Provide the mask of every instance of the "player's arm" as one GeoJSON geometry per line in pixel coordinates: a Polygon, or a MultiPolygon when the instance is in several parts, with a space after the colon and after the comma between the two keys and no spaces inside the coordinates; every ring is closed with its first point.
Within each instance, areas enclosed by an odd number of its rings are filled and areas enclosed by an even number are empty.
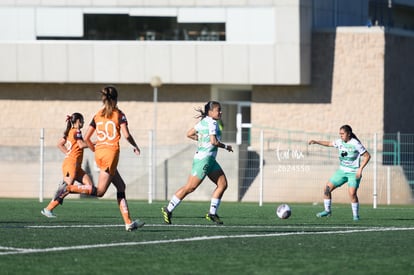
{"type": "Polygon", "coordinates": [[[76,139],[77,144],[80,149],[83,149],[88,147],[88,145],[84,140],[82,136],[82,134],[80,130],[78,128],[78,132],[77,132],[75,137],[76,139]]]}
{"type": "Polygon", "coordinates": [[[82,139],[78,139],[77,142],[78,145],[81,149],[89,147],[87,143],[82,139]]]}
{"type": "Polygon", "coordinates": [[[371,156],[368,151],[366,151],[361,155],[363,158],[361,162],[360,166],[356,174],[356,177],[359,178],[361,177],[363,169],[365,168],[369,161],[371,157],[371,156]]]}
{"type": "Polygon", "coordinates": [[[122,134],[130,144],[134,147],[133,152],[134,150],[135,154],[140,155],[140,149],[137,144],[135,140],[132,135],[131,135],[128,127],[126,123],[121,123],[120,128],[121,128],[121,132],[122,134]]]}
{"type": "Polygon", "coordinates": [[[227,145],[223,143],[219,140],[217,139],[216,135],[212,134],[210,136],[210,140],[211,144],[220,148],[226,149],[227,151],[232,152],[233,152],[232,146],[231,145],[227,145]]]}
{"type": "Polygon", "coordinates": [[[309,145],[316,144],[328,147],[333,147],[333,142],[329,141],[324,141],[310,140],[308,143],[309,145]]]}
{"type": "Polygon", "coordinates": [[[66,139],[62,137],[58,142],[57,145],[58,149],[59,148],[62,153],[67,154],[68,152],[68,151],[65,145],[66,141],[66,139]]]}
{"type": "Polygon", "coordinates": [[[89,126],[85,135],[84,140],[89,148],[94,152],[95,150],[95,146],[91,139],[92,136],[95,130],[95,128],[91,126],[89,126]]]}
{"type": "Polygon", "coordinates": [[[191,128],[191,129],[187,131],[187,136],[186,134],[187,138],[194,140],[195,141],[199,140],[198,139],[198,137],[197,132],[195,128],[191,128]]]}

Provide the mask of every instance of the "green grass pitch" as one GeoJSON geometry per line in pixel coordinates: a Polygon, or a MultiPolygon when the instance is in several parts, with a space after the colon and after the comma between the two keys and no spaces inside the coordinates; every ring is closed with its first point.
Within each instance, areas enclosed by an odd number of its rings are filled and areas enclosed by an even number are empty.
{"type": "Polygon", "coordinates": [[[322,205],[302,204],[291,204],[292,216],[286,220],[277,219],[275,212],[278,203],[259,205],[255,203],[221,203],[219,214],[224,222],[224,226],[217,226],[203,218],[209,207],[209,202],[197,202],[183,201],[173,214],[173,225],[164,225],[160,209],[166,202],[129,201],[131,216],[146,221],[146,226],[134,232],[126,232],[115,200],[97,199],[68,199],[54,211],[58,218],[49,220],[39,213],[48,201],[41,203],[34,199],[2,199],[0,201],[0,273],[6,274],[292,274],[408,274],[414,271],[414,206],[379,206],[374,210],[371,205],[361,205],[360,214],[361,220],[355,223],[352,219],[350,204],[333,204],[333,215],[328,218],[318,218],[314,215],[322,209],[322,205]]]}

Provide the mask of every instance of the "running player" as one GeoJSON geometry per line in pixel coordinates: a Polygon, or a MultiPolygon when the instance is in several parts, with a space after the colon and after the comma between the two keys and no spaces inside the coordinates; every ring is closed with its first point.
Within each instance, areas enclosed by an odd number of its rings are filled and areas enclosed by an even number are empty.
{"type": "Polygon", "coordinates": [[[217,213],[222,197],[227,187],[227,179],[222,169],[216,160],[217,151],[219,147],[225,149],[230,152],[233,152],[232,146],[224,144],[220,141],[221,133],[218,122],[221,118],[222,113],[220,103],[215,101],[210,101],[204,106],[204,110],[199,109],[200,115],[197,117],[202,119],[192,128],[187,133],[187,137],[198,142],[198,147],[193,159],[192,170],[187,182],[184,186],[178,189],[167,206],[161,208],[165,224],[171,224],[172,212],[181,202],[186,196],[196,190],[207,175],[213,181],[216,187],[213,192],[209,212],[205,215],[206,219],[218,224],[223,224],[217,213]]]}
{"type": "Polygon", "coordinates": [[[120,211],[124,221],[126,230],[131,231],[143,226],[144,222],[138,220],[134,221],[131,220],[128,206],[125,194],[126,185],[117,169],[120,150],[119,145],[119,141],[121,137],[121,133],[132,146],[135,154],[140,156],[140,150],[129,130],[127,120],[125,115],[117,106],[117,102],[118,94],[117,89],[113,86],[107,86],[100,91],[102,95],[102,100],[104,107],[97,112],[93,118],[85,135],[85,140],[91,150],[95,152],[95,161],[100,170],[97,188],[92,187],[88,188],[83,188],[73,185],[61,188],[63,193],[66,189],[72,193],[82,193],[94,196],[102,197],[106,192],[111,181],[117,189],[117,200],[120,211]],[[97,138],[96,142],[92,142],[91,137],[95,132],[97,138]]]}
{"type": "MultiPolygon", "coordinates": [[[[66,120],[67,126],[62,137],[57,144],[58,148],[66,155],[62,165],[63,179],[63,183],[69,185],[73,185],[75,180],[90,187],[93,185],[91,179],[87,173],[81,168],[84,148],[88,147],[86,143],[83,139],[81,130],[84,124],[84,119],[81,113],[73,113],[72,115],[68,115],[66,120]]],[[[41,214],[49,218],[54,218],[57,216],[52,212],[59,204],[63,204],[63,200],[69,193],[68,191],[60,194],[58,190],[57,192],[47,207],[41,210],[41,214]]]]}

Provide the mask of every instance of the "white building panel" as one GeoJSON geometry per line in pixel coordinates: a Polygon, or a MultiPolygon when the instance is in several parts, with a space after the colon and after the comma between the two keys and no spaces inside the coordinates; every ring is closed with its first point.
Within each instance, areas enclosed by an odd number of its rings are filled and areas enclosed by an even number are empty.
{"type": "Polygon", "coordinates": [[[131,9],[127,8],[107,7],[86,7],[88,8],[83,8],[83,13],[86,14],[129,14],[131,9]]]}
{"type": "Polygon", "coordinates": [[[267,45],[249,45],[249,77],[250,83],[255,83],[270,84],[274,83],[275,79],[275,63],[273,62],[275,54],[274,55],[275,49],[274,45],[271,44],[267,45]]]}
{"type": "Polygon", "coordinates": [[[117,6],[117,4],[118,0],[92,0],[92,4],[94,5],[105,6],[117,6]]]}
{"type": "Polygon", "coordinates": [[[35,40],[36,38],[35,34],[34,17],[34,8],[2,8],[0,11],[0,40],[35,40]]]}
{"type": "Polygon", "coordinates": [[[43,76],[42,67],[42,44],[17,44],[17,64],[18,68],[17,73],[17,80],[23,82],[38,82],[42,81],[43,76]]]}
{"type": "Polygon", "coordinates": [[[118,42],[107,42],[105,43],[95,43],[93,49],[93,57],[94,65],[93,69],[94,73],[94,81],[99,83],[100,82],[107,82],[108,80],[112,82],[119,82],[119,59],[118,42]]]}
{"type": "Polygon", "coordinates": [[[3,43],[1,44],[0,45],[0,64],[1,70],[0,77],[0,81],[5,82],[15,82],[17,79],[17,48],[16,44],[3,43]]]}
{"type": "Polygon", "coordinates": [[[176,17],[178,13],[177,8],[147,8],[144,7],[140,8],[130,8],[129,13],[132,16],[147,16],[172,17],[176,17]]]}
{"type": "Polygon", "coordinates": [[[43,63],[43,80],[49,82],[66,82],[68,73],[67,71],[68,67],[67,56],[67,51],[66,44],[62,43],[48,43],[43,45],[42,49],[43,63]]]}
{"type": "Polygon", "coordinates": [[[175,83],[194,83],[196,80],[197,71],[196,73],[196,45],[192,44],[172,44],[171,47],[171,80],[175,83]]]}
{"type": "MultiPolygon", "coordinates": [[[[169,1],[171,0],[137,0],[139,5],[154,6],[169,6],[169,1]]],[[[191,1],[193,0],[188,0],[191,1]]]]}
{"type": "Polygon", "coordinates": [[[299,7],[295,6],[284,6],[277,9],[275,18],[276,32],[276,38],[275,43],[300,43],[300,20],[297,19],[300,17],[300,12],[299,7]]]}
{"type": "Polygon", "coordinates": [[[223,46],[222,44],[212,43],[208,44],[204,43],[200,43],[197,48],[197,83],[223,83],[223,61],[222,56],[223,46]]]}
{"type": "MultiPolygon", "coordinates": [[[[68,46],[68,68],[69,72],[68,74],[69,82],[93,82],[94,77],[93,70],[94,66],[93,65],[94,60],[93,59],[93,45],[90,43],[69,43],[68,46]]],[[[106,80],[110,82],[110,79],[106,80]]]]}
{"type": "MultiPolygon", "coordinates": [[[[215,6],[213,7],[224,6],[226,5],[222,5],[222,0],[194,0],[195,4],[195,6],[206,7],[215,6]]],[[[188,0],[170,0],[170,3],[173,4],[177,1],[181,1],[181,2],[186,1],[188,0]]]]}
{"type": "Polygon", "coordinates": [[[67,0],[67,5],[70,6],[91,6],[92,4],[92,0],[67,0]]]}
{"type": "Polygon", "coordinates": [[[83,36],[83,13],[82,9],[78,8],[38,8],[36,11],[36,30],[37,36],[60,36],[79,37],[83,36]]]}
{"type": "Polygon", "coordinates": [[[15,0],[2,0],[1,3],[1,5],[7,6],[11,5],[15,5],[15,0]]]}
{"type": "Polygon", "coordinates": [[[41,0],[41,4],[44,6],[64,6],[66,5],[68,0],[41,0]]]}
{"type": "Polygon", "coordinates": [[[42,1],[40,0],[16,0],[14,1],[16,5],[27,6],[33,6],[40,5],[42,1]]]}
{"type": "Polygon", "coordinates": [[[292,43],[293,44],[289,44],[279,45],[276,49],[275,61],[276,67],[276,83],[283,85],[283,84],[287,84],[291,85],[292,84],[297,85],[301,84],[300,79],[300,74],[301,69],[300,64],[300,46],[292,43]]]}
{"type": "Polygon", "coordinates": [[[226,9],[222,8],[179,8],[178,13],[178,17],[177,19],[179,23],[222,23],[226,22],[226,9]]]}
{"type": "Polygon", "coordinates": [[[255,8],[251,9],[241,8],[232,8],[227,10],[226,31],[226,41],[230,42],[245,43],[274,43],[275,39],[275,17],[273,8],[255,8]]]}
{"type": "Polygon", "coordinates": [[[119,81],[126,83],[134,83],[139,82],[144,83],[148,81],[145,77],[145,46],[141,43],[138,44],[136,43],[131,44],[127,43],[122,43],[119,47],[119,81]]]}
{"type": "Polygon", "coordinates": [[[158,76],[162,79],[163,83],[167,83],[171,82],[171,69],[171,55],[170,46],[166,43],[150,42],[146,44],[145,53],[145,62],[146,68],[145,73],[145,77],[147,84],[151,80],[153,76],[158,76]]]}
{"type": "Polygon", "coordinates": [[[249,50],[247,45],[228,45],[223,48],[223,72],[224,78],[228,84],[249,84],[248,57],[248,50],[249,50]]]}

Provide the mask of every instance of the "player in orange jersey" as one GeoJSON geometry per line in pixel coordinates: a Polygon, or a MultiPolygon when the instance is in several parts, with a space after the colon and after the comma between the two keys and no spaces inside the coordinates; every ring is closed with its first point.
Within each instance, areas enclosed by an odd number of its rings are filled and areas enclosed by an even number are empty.
{"type": "Polygon", "coordinates": [[[72,115],[68,115],[66,121],[67,125],[62,138],[59,141],[57,145],[60,150],[66,155],[62,165],[63,178],[63,182],[56,193],[54,197],[48,205],[47,207],[41,210],[41,214],[49,218],[54,218],[57,216],[52,212],[58,205],[63,203],[63,199],[70,193],[68,192],[61,193],[60,190],[62,185],[74,185],[75,180],[87,186],[91,187],[93,186],[92,181],[88,174],[83,170],[81,166],[83,158],[83,152],[84,148],[88,147],[87,143],[83,140],[81,130],[85,121],[81,113],[73,113],[72,115]]]}
{"type": "Polygon", "coordinates": [[[140,156],[140,150],[129,130],[127,120],[125,115],[117,106],[117,102],[118,94],[117,89],[113,86],[107,86],[100,91],[102,95],[102,100],[104,107],[97,112],[93,118],[85,135],[85,140],[91,150],[95,152],[95,161],[100,170],[97,187],[96,189],[92,186],[85,188],[79,186],[71,185],[61,189],[62,193],[67,190],[73,193],[82,193],[94,196],[102,197],[106,192],[111,181],[117,189],[117,199],[120,210],[125,223],[126,230],[131,231],[143,226],[144,222],[138,220],[134,221],[131,220],[125,194],[126,185],[117,169],[120,151],[119,144],[121,133],[132,146],[135,154],[140,156]],[[97,140],[92,143],[91,136],[96,133],[97,140]]]}

